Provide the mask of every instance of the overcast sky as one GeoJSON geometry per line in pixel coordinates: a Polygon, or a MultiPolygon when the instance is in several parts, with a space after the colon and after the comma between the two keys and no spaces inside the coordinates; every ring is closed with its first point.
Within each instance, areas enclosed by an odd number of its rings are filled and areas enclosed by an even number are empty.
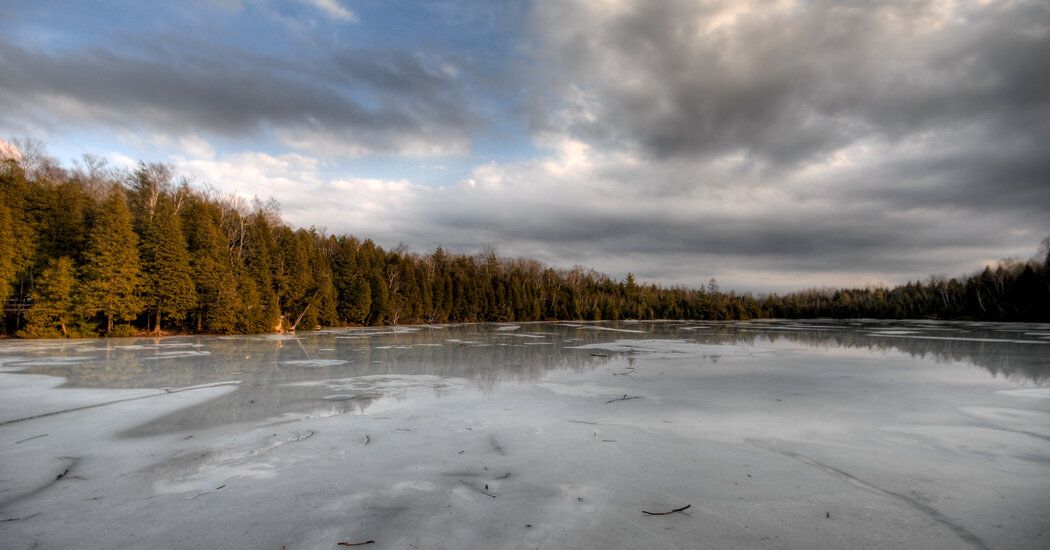
{"type": "Polygon", "coordinates": [[[959,275],[1004,257],[1030,257],[1050,228],[1050,2],[1044,0],[783,0],[446,0],[256,0],[116,1],[0,0],[0,138],[39,138],[64,163],[86,152],[101,155],[120,167],[138,160],[172,162],[193,179],[224,191],[279,200],[286,221],[427,251],[438,245],[466,253],[494,246],[502,256],[530,256],[561,267],[580,265],[666,284],[698,285],[715,276],[724,288],[782,291],[816,286],[897,283],[937,274],[959,275]]]}

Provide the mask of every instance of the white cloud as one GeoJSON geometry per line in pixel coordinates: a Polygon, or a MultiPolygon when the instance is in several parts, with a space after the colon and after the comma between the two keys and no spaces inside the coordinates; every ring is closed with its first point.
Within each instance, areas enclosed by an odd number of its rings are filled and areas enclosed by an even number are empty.
{"type": "Polygon", "coordinates": [[[307,4],[311,5],[333,19],[350,22],[356,21],[357,17],[354,13],[345,7],[337,0],[302,0],[307,4]]]}
{"type": "Polygon", "coordinates": [[[320,163],[317,159],[297,154],[272,155],[260,152],[245,152],[212,158],[195,158],[176,155],[171,158],[180,170],[222,191],[234,193],[245,198],[259,197],[265,199],[271,197],[292,206],[316,191],[323,182],[318,170],[320,163]]]}
{"type": "Polygon", "coordinates": [[[194,134],[182,136],[178,138],[178,145],[180,150],[190,157],[195,157],[209,159],[215,157],[215,152],[210,143],[198,135],[194,134]]]}
{"type": "Polygon", "coordinates": [[[313,157],[296,154],[273,155],[261,152],[243,152],[209,158],[197,158],[176,156],[172,159],[181,172],[191,175],[198,181],[226,193],[233,193],[244,198],[276,199],[280,205],[283,219],[296,227],[325,227],[333,231],[351,233],[366,238],[375,238],[396,243],[407,233],[429,189],[403,180],[396,181],[364,178],[325,178],[323,161],[313,157]]]}
{"type": "Polygon", "coordinates": [[[299,128],[278,131],[277,136],[284,145],[294,149],[325,157],[360,157],[377,154],[392,154],[408,157],[438,157],[465,154],[470,150],[470,140],[468,134],[451,129],[433,129],[421,128],[418,135],[391,135],[381,139],[366,132],[342,131],[341,132],[299,128]]]}
{"type": "Polygon", "coordinates": [[[132,170],[137,166],[138,162],[122,153],[113,151],[106,154],[105,157],[112,165],[119,169],[132,170]]]}

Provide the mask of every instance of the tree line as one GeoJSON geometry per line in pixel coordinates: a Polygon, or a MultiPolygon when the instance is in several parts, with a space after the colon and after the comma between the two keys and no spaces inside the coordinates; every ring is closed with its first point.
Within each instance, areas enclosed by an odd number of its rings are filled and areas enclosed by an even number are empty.
{"type": "Polygon", "coordinates": [[[294,228],[280,220],[278,204],[217,193],[209,188],[190,185],[170,164],[140,163],[134,170],[117,170],[90,154],[64,168],[33,142],[21,142],[21,156],[0,161],[0,285],[4,333],[27,337],[61,337],[176,332],[227,334],[301,330],[326,326],[505,321],[659,319],[850,318],[854,317],[1050,321],[1050,239],[1037,260],[1004,262],[963,278],[936,277],[891,288],[809,290],[785,295],[721,292],[713,280],[706,288],[665,287],[639,282],[631,275],[619,280],[586,268],[556,269],[531,259],[499,257],[493,252],[472,255],[452,253],[439,248],[427,254],[410,253],[404,245],[388,251],[367,239],[329,234],[317,228],[294,228]]]}

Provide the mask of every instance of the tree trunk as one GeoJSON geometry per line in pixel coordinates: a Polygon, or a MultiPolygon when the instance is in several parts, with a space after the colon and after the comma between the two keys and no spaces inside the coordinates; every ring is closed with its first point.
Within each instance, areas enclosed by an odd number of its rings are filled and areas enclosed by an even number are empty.
{"type": "Polygon", "coordinates": [[[314,300],[320,291],[319,288],[313,295],[309,301],[307,305],[300,314],[290,328],[291,331],[295,331],[299,323],[305,315],[308,310],[312,304],[314,300]]]}

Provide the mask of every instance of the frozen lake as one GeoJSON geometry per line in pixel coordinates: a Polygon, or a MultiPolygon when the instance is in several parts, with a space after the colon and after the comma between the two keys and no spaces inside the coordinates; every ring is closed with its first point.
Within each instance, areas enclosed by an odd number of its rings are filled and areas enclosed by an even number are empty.
{"type": "Polygon", "coordinates": [[[0,548],[346,548],[337,544],[374,542],[364,548],[1050,548],[1050,326],[976,323],[810,321],[733,323],[571,323],[397,327],[337,330],[290,335],[58,341],[0,340],[0,548]]]}

